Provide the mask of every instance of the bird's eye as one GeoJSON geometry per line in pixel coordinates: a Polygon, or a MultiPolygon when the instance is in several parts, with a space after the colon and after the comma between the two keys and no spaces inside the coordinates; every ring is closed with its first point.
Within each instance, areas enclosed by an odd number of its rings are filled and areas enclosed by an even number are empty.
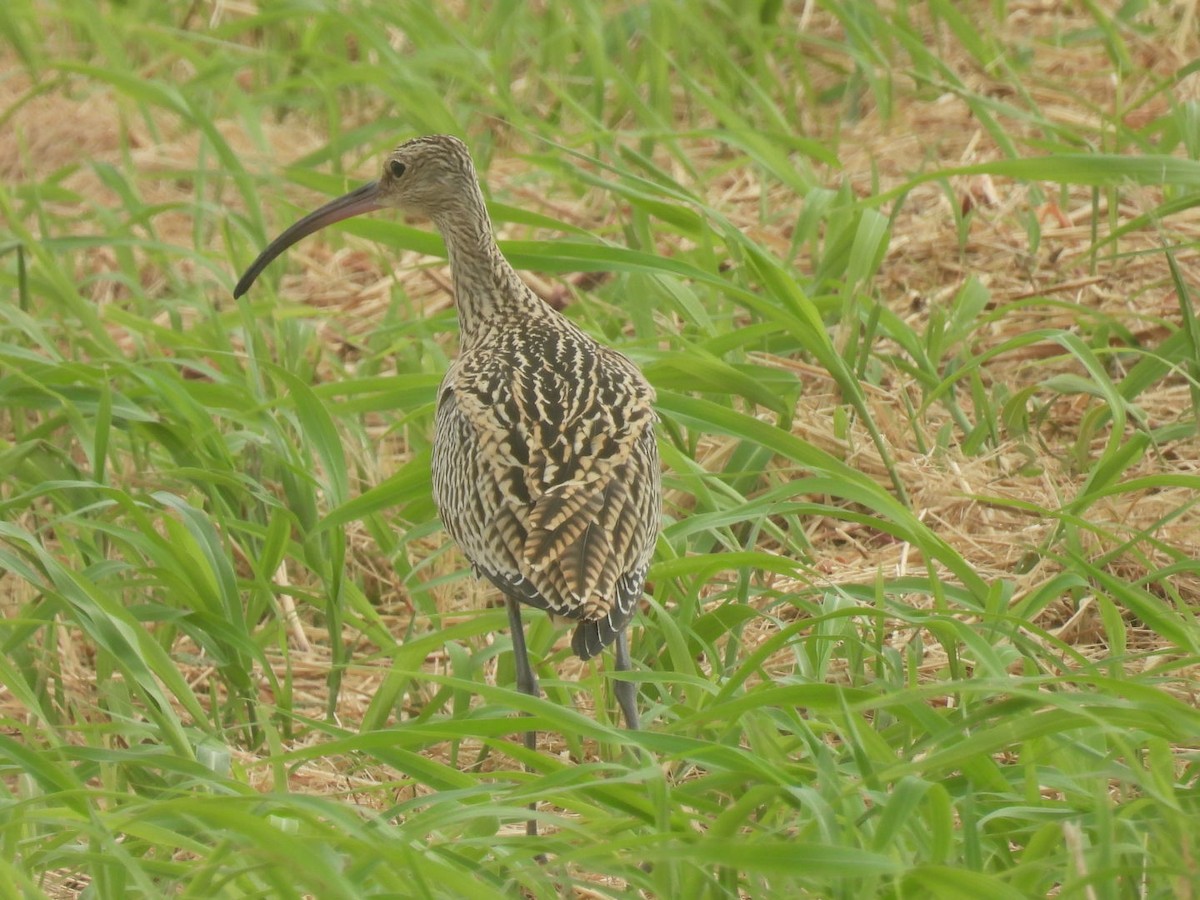
{"type": "Polygon", "coordinates": [[[404,174],[406,170],[405,164],[397,160],[390,160],[388,164],[389,169],[392,176],[398,178],[404,174]]]}

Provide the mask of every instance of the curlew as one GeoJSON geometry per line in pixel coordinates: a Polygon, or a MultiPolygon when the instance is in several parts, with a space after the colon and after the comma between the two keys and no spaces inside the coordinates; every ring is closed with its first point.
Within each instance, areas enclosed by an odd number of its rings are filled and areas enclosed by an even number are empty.
{"type": "MultiPolygon", "coordinates": [[[[392,206],[429,218],[443,235],[449,257],[460,333],[460,351],[439,387],[432,460],[433,492],[444,526],[475,570],[504,593],[520,692],[539,697],[538,683],[527,654],[519,605],[525,604],[577,622],[572,639],[573,652],[586,661],[612,642],[616,670],[631,668],[627,629],[641,595],[660,524],[661,489],[652,388],[629,358],[597,342],[534,294],[515,272],[498,247],[467,146],[452,136],[429,136],[408,141],[386,156],[381,177],[301,218],[269,244],[238,282],[233,295],[240,297],[274,258],[300,239],[336,221],[392,206]]],[[[635,683],[618,679],[613,687],[627,727],[638,728],[635,683]]],[[[536,747],[536,733],[526,731],[525,746],[536,747]]]]}

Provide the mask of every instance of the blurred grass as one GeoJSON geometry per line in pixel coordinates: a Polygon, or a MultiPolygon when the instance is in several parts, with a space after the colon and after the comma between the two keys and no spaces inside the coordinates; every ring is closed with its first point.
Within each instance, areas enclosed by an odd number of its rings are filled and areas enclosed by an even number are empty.
{"type": "MultiPolygon", "coordinates": [[[[1196,547],[1170,543],[1158,528],[1195,518],[1196,475],[1166,462],[1196,440],[1198,359],[1189,286],[1176,258],[1195,253],[1195,238],[1170,229],[1200,198],[1196,102],[1174,100],[1178,82],[1140,71],[1129,46],[1175,39],[1162,20],[1094,9],[1039,46],[1003,21],[1001,6],[826,4],[551,4],[263,3],[242,14],[200,5],[12,1],[0,9],[9,87],[2,125],[48,96],[102,105],[116,145],[92,156],[87,133],[57,167],[34,130],[10,138],[18,173],[0,183],[0,514],[3,605],[0,895],[177,896],[554,896],[587,889],[608,896],[1181,897],[1197,882],[1196,547]],[[337,324],[337,311],[286,302],[269,289],[296,261],[281,261],[253,297],[229,301],[231,281],[296,206],[341,189],[401,137],[436,130],[467,135],[480,165],[525,160],[491,207],[514,265],[545,274],[604,273],[568,314],[639,361],[659,390],[668,508],[649,600],[633,642],[647,731],[616,729],[604,672],[561,675],[569,656],[543,618],[527,623],[546,700],[517,694],[500,610],[445,610],[437,598],[468,589],[428,499],[428,446],[436,386],[454,342],[449,311],[423,317],[405,281],[367,334],[337,324]],[[927,182],[945,187],[968,235],[953,178],[1027,179],[1033,204],[1048,190],[1090,190],[1090,265],[1110,271],[1138,254],[1129,241],[1152,227],[1168,250],[1160,272],[1180,305],[1151,342],[1135,337],[1142,321],[1044,297],[998,301],[982,278],[965,277],[947,304],[914,318],[882,288],[904,203],[927,182]],[[1022,571],[987,571],[908,495],[914,451],[945,468],[1019,448],[1033,477],[1061,465],[1077,477],[1045,502],[982,491],[968,500],[1050,523],[1022,571]],[[957,97],[999,153],[969,167],[915,158],[900,183],[840,179],[846,134],[869,113],[891,128],[898,108],[957,97]],[[1117,73],[1118,99],[1089,118],[1056,115],[1030,55],[1089,47],[1117,73]],[[906,547],[849,577],[811,566],[821,536],[835,547],[906,547]],[[1176,490],[1185,499],[1142,522],[1113,519],[1109,503],[1176,490]],[[1006,381],[992,367],[1031,348],[1050,348],[1023,384],[1006,381]],[[1170,420],[1144,412],[1150,394],[1182,385],[1188,403],[1170,420]],[[1156,205],[1120,219],[1120,193],[1135,184],[1162,188],[1156,205]],[[758,187],[753,214],[724,208],[715,184],[758,187]],[[820,391],[836,396],[827,436],[804,419],[820,391]],[[1048,427],[1061,403],[1085,410],[1064,443],[1048,427]],[[527,726],[547,733],[554,747],[530,755],[513,736],[527,726]],[[535,800],[544,834],[531,843],[520,826],[535,800]],[[296,648],[289,599],[318,651],[296,648]],[[1032,306],[1059,312],[1059,324],[1025,324],[1032,306]],[[1099,630],[1088,646],[1070,630],[1086,614],[1099,630]]],[[[345,223],[372,260],[443,251],[424,229],[383,218],[345,223]]],[[[1030,255],[1042,246],[1039,216],[1016,213],[1030,255]]]]}

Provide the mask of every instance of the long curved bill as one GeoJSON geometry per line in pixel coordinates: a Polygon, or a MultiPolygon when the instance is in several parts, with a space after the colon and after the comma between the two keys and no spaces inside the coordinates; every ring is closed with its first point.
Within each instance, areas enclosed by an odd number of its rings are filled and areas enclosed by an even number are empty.
{"type": "Polygon", "coordinates": [[[234,289],[234,297],[238,298],[246,292],[265,268],[278,256],[302,238],[338,221],[383,208],[384,204],[380,202],[379,182],[370,182],[343,196],[332,201],[294,223],[271,242],[245,272],[234,289]]]}

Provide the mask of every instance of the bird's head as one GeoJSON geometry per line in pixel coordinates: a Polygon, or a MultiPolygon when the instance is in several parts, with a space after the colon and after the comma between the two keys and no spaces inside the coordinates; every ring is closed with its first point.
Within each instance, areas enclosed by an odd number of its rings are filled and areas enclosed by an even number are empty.
{"type": "Polygon", "coordinates": [[[377,184],[378,199],[382,205],[396,207],[436,220],[439,213],[468,199],[477,186],[477,178],[471,158],[465,144],[457,138],[446,135],[436,135],[409,140],[392,151],[385,159],[382,174],[377,184]]]}
{"type": "Polygon", "coordinates": [[[396,207],[436,220],[447,214],[470,213],[465,207],[475,203],[479,189],[472,160],[464,143],[457,138],[445,134],[412,139],[400,145],[385,158],[380,178],[330,202],[296,222],[269,244],[244,274],[235,288],[234,296],[239,297],[247,291],[266,266],[289,247],[304,237],[326,226],[351,217],[389,207],[396,207]]]}

